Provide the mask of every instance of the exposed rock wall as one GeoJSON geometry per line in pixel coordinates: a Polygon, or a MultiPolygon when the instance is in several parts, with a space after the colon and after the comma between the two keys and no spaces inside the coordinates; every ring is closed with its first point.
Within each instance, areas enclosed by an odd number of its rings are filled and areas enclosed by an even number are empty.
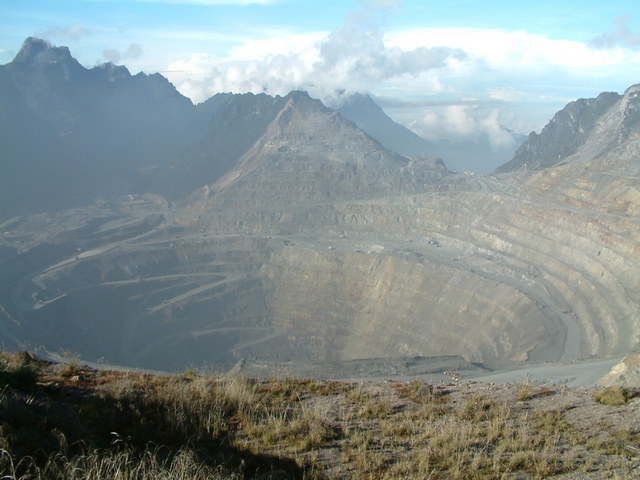
{"type": "Polygon", "coordinates": [[[636,388],[640,387],[640,354],[633,354],[626,357],[619,363],[614,366],[609,373],[596,382],[596,386],[602,387],[617,386],[625,388],[636,388]]]}
{"type": "Polygon", "coordinates": [[[323,252],[303,247],[291,246],[262,269],[271,281],[268,304],[277,325],[286,327],[305,336],[303,342],[310,341],[316,359],[345,360],[386,356],[413,356],[463,354],[467,360],[481,362],[524,361],[544,334],[544,319],[532,299],[506,284],[486,279],[467,271],[442,264],[421,261],[415,257],[381,253],[351,252],[323,252]],[[464,304],[454,300],[465,298],[464,304]]]}

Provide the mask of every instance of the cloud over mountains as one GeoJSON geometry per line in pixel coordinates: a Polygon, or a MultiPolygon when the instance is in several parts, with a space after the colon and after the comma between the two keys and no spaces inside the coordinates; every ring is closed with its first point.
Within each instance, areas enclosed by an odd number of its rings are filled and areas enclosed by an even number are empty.
{"type": "MultiPolygon", "coordinates": [[[[29,29],[26,36],[34,35],[69,47],[81,64],[90,67],[106,61],[126,65],[131,72],[162,73],[184,94],[197,103],[221,92],[285,94],[295,89],[304,90],[334,108],[350,93],[366,93],[385,100],[385,112],[398,122],[428,138],[439,137],[470,142],[482,138],[497,150],[511,143],[503,126],[521,136],[540,130],[553,113],[575,98],[596,96],[601,91],[620,91],[638,80],[635,66],[640,64],[640,39],[638,19],[630,15],[629,7],[609,3],[585,10],[574,0],[550,8],[543,2],[527,6],[525,16],[522,5],[512,4],[507,8],[458,2],[440,5],[414,0],[360,0],[356,2],[326,2],[321,6],[268,0],[143,0],[128,3],[126,9],[118,2],[84,2],[86,14],[70,11],[65,16],[58,7],[55,14],[33,9],[27,18],[41,23],[29,29]],[[42,28],[41,22],[55,22],[42,28]]],[[[15,11],[5,10],[6,22],[18,23],[22,18],[15,11]]],[[[13,57],[9,49],[0,49],[7,62],[13,57]]]]}
{"type": "Polygon", "coordinates": [[[451,62],[463,61],[467,56],[462,49],[442,46],[428,48],[420,47],[407,50],[386,44],[383,30],[375,23],[376,8],[369,7],[355,15],[351,15],[345,25],[302,49],[278,54],[269,54],[259,58],[246,61],[231,60],[204,53],[193,53],[190,59],[174,62],[168,67],[180,90],[198,102],[216,93],[228,91],[277,94],[282,95],[296,89],[307,91],[313,96],[331,105],[339,92],[362,92],[381,83],[409,76],[415,77],[431,70],[444,68],[451,62]],[[200,73],[199,78],[193,78],[192,72],[200,73]]]}
{"type": "Polygon", "coordinates": [[[631,31],[628,24],[631,16],[627,15],[616,18],[613,23],[613,31],[600,35],[592,40],[591,45],[597,48],[612,48],[617,47],[628,48],[634,50],[640,50],[640,34],[636,34],[631,31]]]}

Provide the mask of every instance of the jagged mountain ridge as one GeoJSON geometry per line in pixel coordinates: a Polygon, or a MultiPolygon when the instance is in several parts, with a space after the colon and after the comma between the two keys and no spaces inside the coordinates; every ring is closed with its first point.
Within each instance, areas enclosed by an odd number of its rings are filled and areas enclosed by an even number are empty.
{"type": "MultiPolygon", "coordinates": [[[[410,184],[418,185],[434,172],[439,176],[449,173],[442,161],[423,159],[412,160],[387,150],[355,125],[304,92],[295,91],[283,97],[258,94],[218,95],[201,105],[203,109],[213,113],[208,130],[200,141],[169,163],[167,169],[160,171],[153,181],[157,190],[175,201],[190,194],[189,199],[212,196],[219,199],[225,190],[237,182],[246,184],[245,177],[257,169],[263,172],[277,170],[272,173],[276,182],[282,182],[288,171],[295,170],[299,175],[289,180],[288,202],[303,202],[371,195],[374,189],[387,188],[388,192],[401,190],[410,184]],[[300,192],[299,196],[293,196],[293,188],[300,192]],[[316,182],[310,187],[306,181],[316,182]]],[[[251,192],[231,194],[241,199],[245,206],[264,203],[268,191],[273,193],[271,201],[276,201],[281,193],[272,185],[255,186],[251,180],[250,189],[260,197],[253,201],[251,192]]]]}
{"type": "Polygon", "coordinates": [[[181,156],[173,158],[166,170],[158,172],[153,182],[158,190],[173,200],[179,199],[189,194],[196,189],[213,182],[233,168],[236,163],[264,134],[265,130],[286,100],[282,97],[271,97],[265,94],[256,95],[254,94],[216,96],[202,104],[202,110],[212,114],[207,130],[203,136],[181,156]]]}
{"type": "Polygon", "coordinates": [[[42,40],[29,38],[13,63],[0,66],[0,92],[2,135],[0,146],[4,173],[0,186],[3,215],[35,211],[44,207],[48,210],[86,203],[97,197],[144,191],[145,175],[177,153],[181,147],[194,141],[204,129],[189,99],[182,97],[162,75],[131,75],[126,68],[108,64],[87,70],[73,59],[66,48],[53,47],[42,40]]]}
{"type": "Polygon", "coordinates": [[[0,67],[0,102],[3,106],[0,119],[3,126],[0,152],[4,159],[0,203],[3,216],[37,211],[45,206],[49,210],[90,202],[95,198],[134,193],[154,192],[176,200],[207,184],[214,182],[259,138],[283,97],[219,94],[196,106],[183,96],[161,75],[130,74],[126,68],[108,63],[91,69],[84,68],[71,55],[67,47],[54,47],[40,39],[28,38],[13,62],[0,67]]]}
{"type": "Polygon", "coordinates": [[[520,147],[511,161],[496,169],[496,173],[510,172],[520,169],[538,170],[563,163],[590,161],[601,156],[622,143],[635,131],[640,120],[639,99],[640,85],[633,85],[622,95],[610,92],[601,93],[597,98],[587,99],[580,99],[570,103],[555,115],[539,134],[532,132],[526,142],[520,147]]]}
{"type": "MultiPolygon", "coordinates": [[[[212,124],[219,118],[221,124],[206,140],[207,151],[214,155],[223,150],[215,147],[230,140],[237,149],[233,155],[216,158],[216,164],[224,163],[232,166],[224,174],[189,197],[185,203],[197,200],[199,210],[208,210],[216,207],[241,204],[246,207],[259,207],[265,203],[271,206],[284,202],[300,204],[382,196],[420,190],[433,178],[438,179],[450,173],[441,161],[422,159],[412,160],[386,150],[375,140],[337,113],[303,92],[293,92],[284,97],[275,97],[246,95],[233,97],[214,117],[212,124]],[[253,119],[249,122],[246,117],[247,113],[253,119]]],[[[201,157],[203,166],[212,164],[205,157],[201,157]]]]}
{"type": "Polygon", "coordinates": [[[621,95],[613,93],[603,93],[595,99],[584,99],[571,103],[557,114],[538,136],[533,135],[509,164],[504,165],[500,172],[513,170],[510,175],[515,175],[526,181],[521,187],[532,194],[540,195],[583,208],[612,214],[635,215],[640,214],[638,206],[640,170],[640,85],[632,85],[621,95]],[[561,133],[576,131],[576,136],[561,133]],[[535,159],[527,163],[523,161],[531,158],[535,159]]]}

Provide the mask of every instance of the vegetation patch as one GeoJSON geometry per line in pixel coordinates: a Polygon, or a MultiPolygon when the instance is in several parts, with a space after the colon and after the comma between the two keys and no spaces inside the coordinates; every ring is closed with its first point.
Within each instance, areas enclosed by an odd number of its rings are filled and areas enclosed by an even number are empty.
{"type": "MultiPolygon", "coordinates": [[[[578,474],[596,469],[613,478],[634,478],[618,474],[624,466],[630,472],[640,464],[640,425],[608,426],[603,415],[598,422],[583,422],[581,428],[574,425],[576,411],[584,406],[573,397],[571,409],[556,406],[563,402],[537,388],[527,392],[527,401],[520,401],[522,386],[488,388],[477,384],[431,385],[423,382],[353,383],[284,379],[254,380],[238,376],[205,376],[193,371],[171,376],[92,370],[77,363],[74,377],[66,375],[67,368],[49,364],[26,354],[3,354],[0,358],[0,477],[4,479],[206,479],[382,479],[415,478],[466,480],[495,479],[539,479],[572,472],[578,474]],[[27,366],[37,374],[26,381],[21,370],[27,366]]],[[[609,408],[592,401],[587,392],[587,406],[611,413],[609,408]]]]}
{"type": "Polygon", "coordinates": [[[633,398],[637,397],[640,393],[636,390],[614,386],[610,386],[594,393],[594,399],[598,402],[604,405],[615,406],[625,405],[633,398]]]}

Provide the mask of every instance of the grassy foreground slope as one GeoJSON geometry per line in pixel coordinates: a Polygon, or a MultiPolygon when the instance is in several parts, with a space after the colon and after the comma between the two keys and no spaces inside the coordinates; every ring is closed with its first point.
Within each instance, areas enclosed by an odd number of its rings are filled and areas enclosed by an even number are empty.
{"type": "Polygon", "coordinates": [[[640,427],[638,391],[613,387],[601,390],[529,385],[495,385],[456,381],[432,386],[421,381],[368,383],[277,379],[259,381],[237,376],[204,376],[190,370],[174,377],[93,369],[76,364],[51,364],[23,352],[0,355],[0,476],[4,479],[325,479],[386,479],[404,478],[459,479],[520,479],[553,478],[572,479],[637,478],[640,473],[640,427]]]}

